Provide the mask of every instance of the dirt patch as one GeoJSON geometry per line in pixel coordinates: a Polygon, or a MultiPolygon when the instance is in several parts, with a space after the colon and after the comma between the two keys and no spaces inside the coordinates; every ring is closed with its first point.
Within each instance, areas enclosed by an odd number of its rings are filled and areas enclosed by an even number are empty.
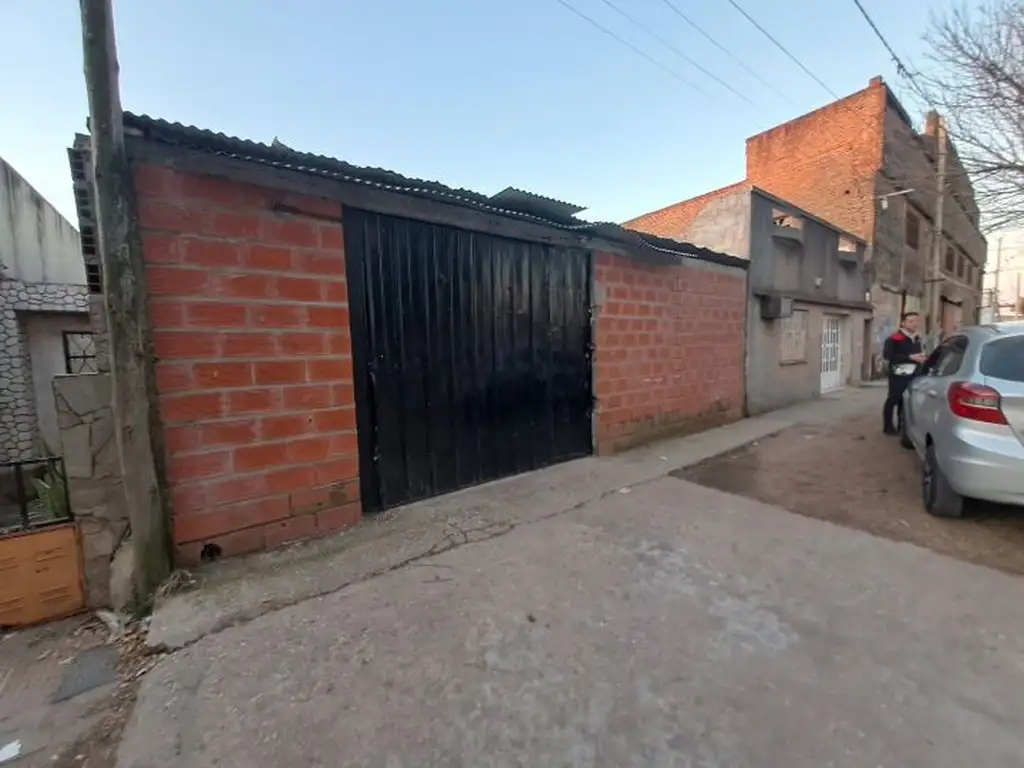
{"type": "Polygon", "coordinates": [[[681,479],[766,502],[805,515],[917,545],[967,561],[1024,575],[1024,508],[973,503],[966,517],[958,520],[937,519],[926,513],[920,501],[920,468],[915,453],[901,448],[896,438],[881,434],[878,414],[870,413],[823,425],[795,427],[736,450],[672,473],[681,479]]]}

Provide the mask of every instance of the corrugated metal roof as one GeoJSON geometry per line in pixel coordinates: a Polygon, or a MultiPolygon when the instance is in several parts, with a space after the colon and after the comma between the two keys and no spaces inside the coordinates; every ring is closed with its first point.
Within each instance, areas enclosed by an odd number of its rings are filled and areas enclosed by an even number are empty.
{"type": "Polygon", "coordinates": [[[438,182],[408,177],[386,169],[358,166],[333,158],[294,150],[277,141],[269,145],[165,120],[126,112],[123,119],[126,133],[159,143],[233,158],[245,161],[373,187],[401,194],[432,199],[452,204],[636,246],[646,246],[658,252],[747,268],[746,260],[669,239],[633,232],[613,223],[595,223],[572,218],[572,214],[580,210],[569,204],[510,187],[492,198],[470,190],[453,188],[438,182]],[[516,209],[528,206],[546,206],[543,211],[516,209]]]}
{"type": "Polygon", "coordinates": [[[557,220],[573,221],[574,215],[584,210],[584,207],[525,191],[511,186],[488,198],[495,204],[525,213],[530,213],[557,220]]]}

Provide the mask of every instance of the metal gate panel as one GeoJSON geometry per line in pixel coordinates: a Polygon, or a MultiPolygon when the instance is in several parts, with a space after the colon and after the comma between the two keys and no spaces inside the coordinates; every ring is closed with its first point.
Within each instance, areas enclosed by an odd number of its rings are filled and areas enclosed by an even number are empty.
{"type": "Polygon", "coordinates": [[[354,363],[363,502],[370,512],[589,454],[591,450],[591,384],[590,253],[525,242],[346,208],[344,229],[352,318],[354,363]]]}

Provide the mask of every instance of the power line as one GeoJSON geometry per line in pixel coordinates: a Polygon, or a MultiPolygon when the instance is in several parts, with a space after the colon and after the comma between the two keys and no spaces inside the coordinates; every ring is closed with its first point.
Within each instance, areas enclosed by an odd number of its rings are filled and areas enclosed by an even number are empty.
{"type": "Polygon", "coordinates": [[[610,0],[602,0],[605,4],[628,21],[657,40],[691,65],[745,102],[753,108],[758,109],[758,105],[723,80],[686,54],[676,46],[653,30],[637,20],[610,0]]]}
{"type": "Polygon", "coordinates": [[[734,0],[728,0],[728,2],[781,51],[795,63],[809,76],[834,98],[839,99],[840,97],[793,54],[755,20],[734,0]]]}
{"type": "Polygon", "coordinates": [[[758,74],[754,69],[750,67],[741,59],[714,38],[681,10],[670,0],[661,0],[665,5],[701,35],[746,71],[760,83],[793,106],[798,106],[792,99],[758,74]]]}
{"type": "Polygon", "coordinates": [[[653,58],[634,45],[579,10],[565,0],[555,0],[561,5],[602,32],[624,45],[638,55],[676,79],[712,100],[712,95],[672,69],[653,58]]]}
{"type": "Polygon", "coordinates": [[[930,103],[927,95],[917,82],[909,68],[905,66],[900,58],[884,36],[873,19],[863,5],[860,0],[852,0],[875,34],[889,53],[896,67],[897,74],[910,82],[914,90],[926,103],[930,103]]]}

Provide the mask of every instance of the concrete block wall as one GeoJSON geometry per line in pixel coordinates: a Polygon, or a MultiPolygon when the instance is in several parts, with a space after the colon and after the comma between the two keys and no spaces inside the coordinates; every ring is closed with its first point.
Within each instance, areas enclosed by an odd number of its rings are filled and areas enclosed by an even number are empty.
{"type": "Polygon", "coordinates": [[[164,428],[174,536],[180,562],[195,563],[208,543],[226,556],[261,550],[351,525],[361,519],[350,334],[340,204],[212,178],[186,175],[165,167],[139,166],[136,179],[161,418],[164,428]],[[292,213],[273,212],[281,204],[292,213]]]}
{"type": "Polygon", "coordinates": [[[658,438],[694,432],[740,419],[743,414],[744,388],[744,329],[747,295],[745,270],[695,261],[669,265],[650,265],[607,253],[595,255],[595,294],[598,305],[595,333],[596,448],[599,453],[609,453],[658,438]]]}

